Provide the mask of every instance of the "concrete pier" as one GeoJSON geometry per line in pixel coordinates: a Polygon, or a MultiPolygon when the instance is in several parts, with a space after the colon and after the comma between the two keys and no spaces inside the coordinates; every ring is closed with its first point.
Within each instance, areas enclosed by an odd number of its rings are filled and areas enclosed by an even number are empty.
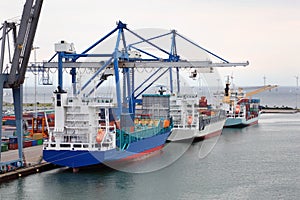
{"type": "Polygon", "coordinates": [[[269,109],[265,108],[260,111],[263,113],[284,113],[291,114],[299,112],[297,109],[269,109]]]}
{"type": "MultiPolygon", "coordinates": [[[[27,164],[37,164],[41,162],[42,156],[42,150],[43,146],[41,145],[37,145],[39,146],[34,146],[25,148],[23,149],[25,160],[27,164]]],[[[1,162],[6,162],[11,160],[15,160],[18,159],[18,149],[14,150],[10,150],[5,152],[2,152],[2,155],[1,162]]]]}
{"type": "MultiPolygon", "coordinates": [[[[58,167],[54,165],[46,162],[42,159],[42,150],[43,146],[41,145],[37,145],[39,146],[28,147],[23,149],[24,154],[26,163],[26,167],[17,169],[1,174],[0,175],[0,183],[19,178],[32,174],[42,172],[56,168],[58,167]]],[[[6,152],[2,152],[2,155],[1,162],[6,162],[12,160],[14,160],[18,158],[18,150],[10,150],[6,152]]]]}
{"type": "Polygon", "coordinates": [[[7,172],[3,174],[0,174],[0,184],[7,181],[12,180],[26,176],[37,173],[41,172],[46,171],[57,168],[58,167],[54,165],[49,163],[43,162],[45,163],[37,164],[33,165],[28,167],[17,169],[13,171],[7,172]]]}

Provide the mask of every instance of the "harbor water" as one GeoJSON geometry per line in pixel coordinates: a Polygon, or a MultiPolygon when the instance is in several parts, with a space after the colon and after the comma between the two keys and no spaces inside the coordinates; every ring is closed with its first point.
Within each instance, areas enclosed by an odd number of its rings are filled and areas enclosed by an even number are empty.
{"type": "MultiPolygon", "coordinates": [[[[0,184],[0,199],[92,199],[128,199],[132,200],[147,199],[298,199],[300,195],[300,136],[299,132],[300,126],[300,113],[295,114],[263,114],[258,125],[241,129],[224,129],[216,144],[207,156],[203,157],[199,156],[203,142],[197,142],[191,145],[180,158],[168,166],[156,171],[145,173],[132,173],[115,170],[107,167],[90,170],[84,170],[74,173],[70,170],[63,168],[37,174],[0,184]]],[[[153,158],[146,159],[147,167],[151,166],[151,159],[158,159],[166,154],[158,154],[153,158]]]]}

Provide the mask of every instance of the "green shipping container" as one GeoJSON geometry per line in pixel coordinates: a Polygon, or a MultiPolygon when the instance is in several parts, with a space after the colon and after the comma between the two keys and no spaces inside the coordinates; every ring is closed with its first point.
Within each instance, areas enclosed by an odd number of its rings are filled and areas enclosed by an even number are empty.
{"type": "Polygon", "coordinates": [[[1,152],[9,151],[8,150],[8,145],[6,144],[2,144],[1,147],[1,152]]]}
{"type": "Polygon", "coordinates": [[[43,139],[39,139],[38,141],[37,139],[37,145],[42,145],[43,143],[43,139]]]}

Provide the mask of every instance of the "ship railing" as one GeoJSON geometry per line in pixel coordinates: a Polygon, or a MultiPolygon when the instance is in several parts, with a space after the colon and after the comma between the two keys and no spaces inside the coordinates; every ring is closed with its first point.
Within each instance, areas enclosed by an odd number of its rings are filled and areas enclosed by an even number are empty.
{"type": "Polygon", "coordinates": [[[174,116],[171,114],[173,118],[173,122],[174,126],[172,127],[179,129],[185,129],[194,128],[198,128],[198,126],[199,116],[200,116],[198,112],[186,112],[188,113],[184,115],[186,116],[183,120],[181,116],[182,115],[178,116],[174,115],[174,116]]]}
{"type": "Polygon", "coordinates": [[[49,150],[53,149],[54,150],[90,150],[93,148],[91,148],[92,146],[88,143],[61,143],[49,142],[45,142],[43,146],[49,150]]]}
{"type": "Polygon", "coordinates": [[[131,143],[147,138],[163,133],[165,130],[166,129],[171,129],[171,127],[173,127],[172,121],[170,118],[170,125],[166,127],[164,125],[164,120],[159,120],[159,124],[158,122],[156,126],[153,123],[152,127],[146,126],[144,126],[142,130],[136,130],[133,132],[129,132],[131,131],[124,128],[120,130],[121,129],[117,129],[117,135],[118,147],[122,150],[124,150],[128,148],[130,144],[131,143]]]}
{"type": "Polygon", "coordinates": [[[67,133],[66,130],[62,132],[57,131],[51,132],[50,131],[49,139],[44,142],[44,148],[48,149],[61,150],[108,150],[116,147],[115,143],[116,139],[115,133],[110,135],[112,135],[109,139],[107,135],[103,138],[103,142],[99,144],[96,141],[96,135],[94,141],[90,141],[87,134],[85,133],[74,133],[77,131],[75,130],[71,133],[67,133]]]}
{"type": "Polygon", "coordinates": [[[65,134],[61,137],[63,140],[63,142],[68,143],[83,143],[88,142],[88,139],[86,134],[82,133],[80,134],[65,134]]]}
{"type": "Polygon", "coordinates": [[[163,128],[157,127],[151,127],[153,128],[148,128],[144,130],[140,130],[132,133],[128,132],[125,130],[124,129],[122,130],[117,129],[117,136],[119,143],[119,149],[120,147],[123,151],[125,146],[127,148],[130,143],[138,141],[155,135],[159,133],[159,131],[163,128]]]}
{"type": "Polygon", "coordinates": [[[104,97],[87,97],[80,99],[82,100],[82,104],[86,105],[97,106],[107,107],[111,107],[115,104],[113,104],[113,100],[112,98],[104,97]]]}
{"type": "Polygon", "coordinates": [[[85,97],[79,98],[78,96],[74,96],[72,97],[68,97],[67,99],[67,103],[68,101],[67,107],[72,107],[77,106],[77,107],[81,105],[88,106],[96,106],[107,107],[111,107],[115,104],[113,104],[113,99],[109,97],[85,97]]]}
{"type": "Polygon", "coordinates": [[[44,148],[48,149],[49,150],[87,150],[91,151],[92,150],[99,150],[103,151],[113,149],[111,148],[115,148],[113,144],[109,143],[104,143],[100,144],[96,143],[75,143],[69,143],[61,142],[63,143],[57,142],[45,141],[44,144],[44,148]]]}
{"type": "Polygon", "coordinates": [[[49,140],[47,140],[51,143],[83,143],[88,141],[88,138],[85,132],[80,132],[80,130],[66,130],[66,128],[63,132],[59,131],[51,131],[49,135],[49,140]]]}
{"type": "Polygon", "coordinates": [[[244,113],[237,113],[239,114],[231,113],[227,113],[226,116],[232,118],[242,117],[243,118],[244,117],[244,113]]]}
{"type": "Polygon", "coordinates": [[[197,124],[187,125],[178,124],[174,124],[173,127],[177,129],[191,129],[196,128],[199,126],[197,124]]]}

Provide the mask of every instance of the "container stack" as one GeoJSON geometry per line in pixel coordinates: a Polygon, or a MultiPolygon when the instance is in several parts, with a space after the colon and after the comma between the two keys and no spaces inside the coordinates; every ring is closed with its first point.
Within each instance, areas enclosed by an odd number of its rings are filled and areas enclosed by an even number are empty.
{"type": "Polygon", "coordinates": [[[36,141],[37,142],[32,142],[32,146],[38,145],[42,145],[43,143],[43,134],[41,133],[34,133],[32,139],[36,141]],[[34,144],[36,145],[33,145],[34,144]]]}

